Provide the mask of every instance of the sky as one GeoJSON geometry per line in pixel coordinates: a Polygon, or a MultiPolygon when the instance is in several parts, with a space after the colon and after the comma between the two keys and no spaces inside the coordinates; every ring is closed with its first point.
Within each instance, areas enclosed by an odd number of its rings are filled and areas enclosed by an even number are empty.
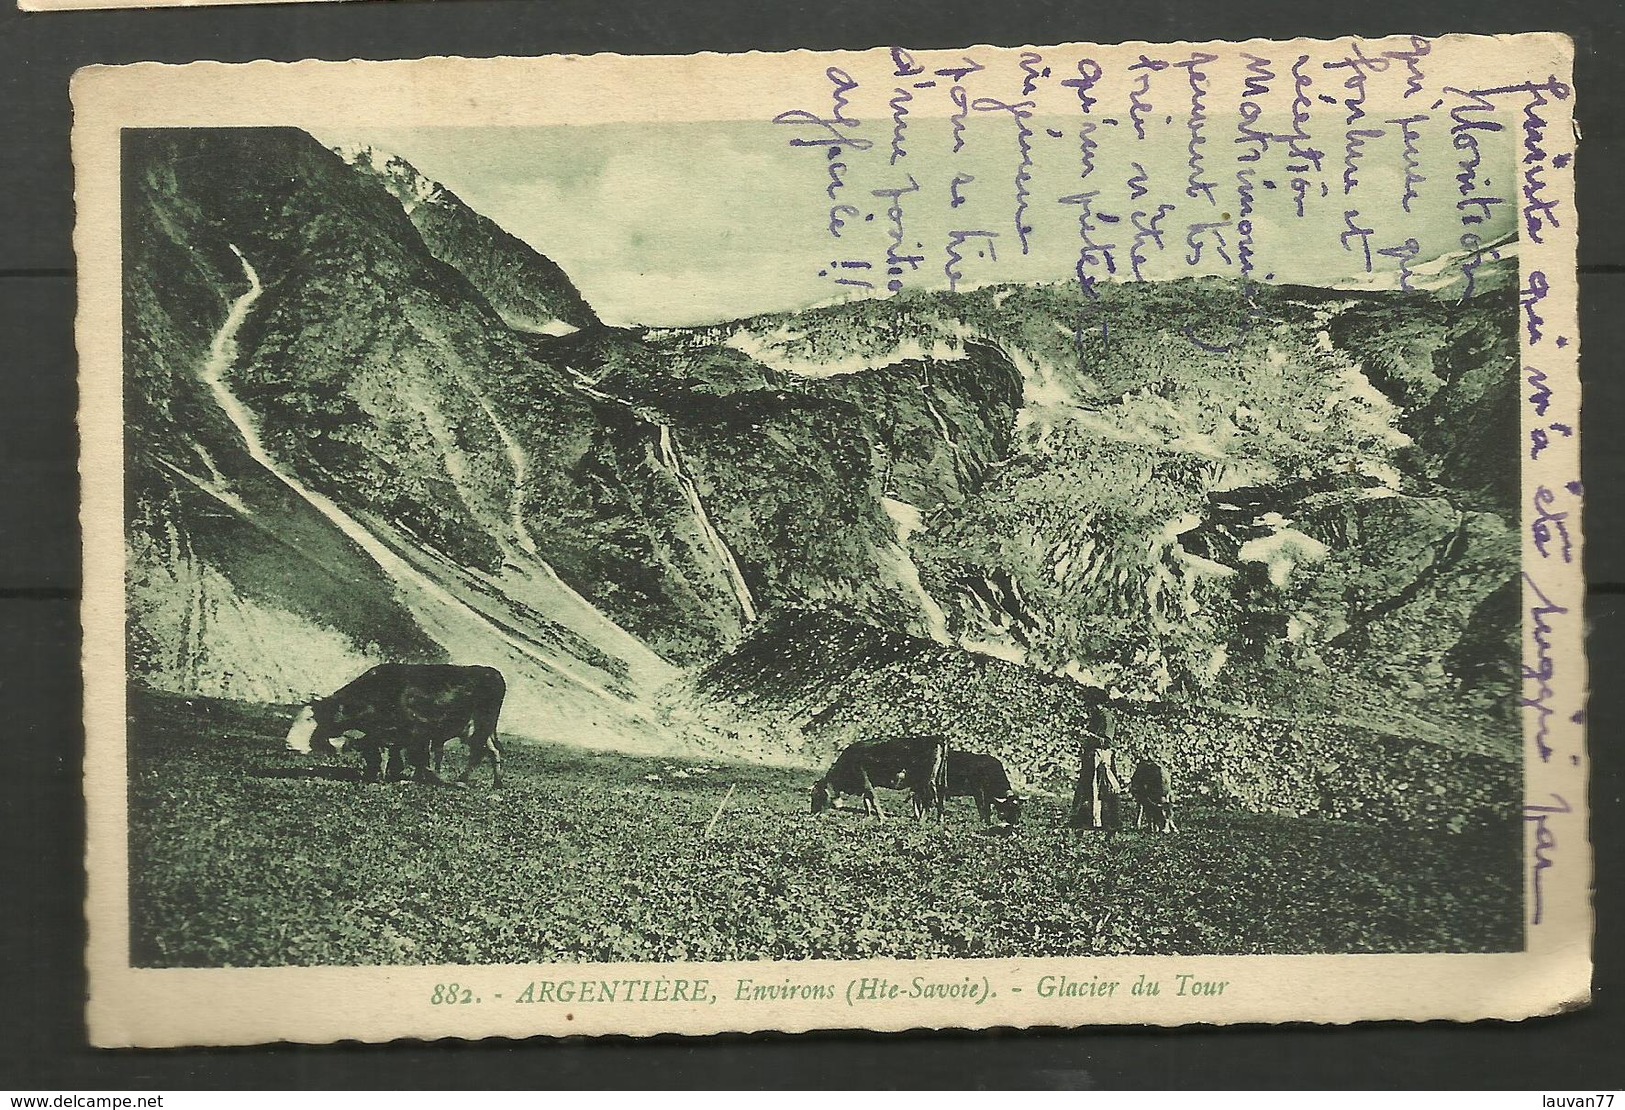
{"type": "MultiPolygon", "coordinates": [[[[1297,174],[1282,142],[1253,164],[1241,163],[1234,116],[1207,124],[1193,180],[1190,113],[1145,116],[1140,139],[1121,112],[1098,130],[1085,175],[1078,115],[1036,114],[1024,121],[995,108],[969,113],[957,152],[952,121],[938,117],[907,118],[899,144],[889,112],[844,130],[760,121],[613,123],[573,126],[377,128],[317,134],[324,143],[360,143],[399,155],[564,268],[604,320],[618,324],[689,325],[820,304],[870,292],[836,279],[933,289],[950,286],[948,247],[956,232],[967,234],[953,280],[963,287],[1000,282],[1078,281],[1079,263],[1093,280],[1134,279],[1160,280],[1203,274],[1242,275],[1240,218],[1251,221],[1252,280],[1327,285],[1363,280],[1367,268],[1395,273],[1407,240],[1416,239],[1413,264],[1461,249],[1459,158],[1442,111],[1415,125],[1408,212],[1402,127],[1383,124],[1345,178],[1346,132],[1340,107],[1314,123],[1321,173],[1297,174]],[[837,133],[849,141],[832,160],[828,146],[791,144],[837,133]],[[1291,178],[1306,179],[1305,215],[1297,216],[1291,178]],[[1242,170],[1250,170],[1251,213],[1243,213],[1242,170]],[[883,272],[898,255],[908,258],[894,277],[883,272]],[[1027,206],[1018,226],[1018,173],[1027,206]],[[1370,230],[1370,237],[1346,235],[1350,223],[1370,230]]],[[[1513,185],[1511,131],[1485,137],[1475,188],[1481,196],[1513,185]]],[[[1514,230],[1510,202],[1477,231],[1486,241],[1514,230]]],[[[1290,127],[1283,117],[1258,125],[1276,133],[1290,127]]]]}

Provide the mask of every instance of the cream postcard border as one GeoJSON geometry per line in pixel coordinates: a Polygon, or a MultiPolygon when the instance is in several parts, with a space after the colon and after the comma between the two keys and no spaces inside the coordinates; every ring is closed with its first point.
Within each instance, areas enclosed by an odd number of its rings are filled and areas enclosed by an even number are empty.
{"type": "MultiPolygon", "coordinates": [[[[1584,598],[1577,519],[1568,519],[1575,561],[1563,566],[1544,561],[1524,520],[1525,668],[1552,661],[1550,761],[1538,758],[1533,713],[1525,713],[1526,805],[1570,811],[1526,810],[1526,887],[1539,879],[1545,920],[1527,929],[1527,950],[1510,954],[1086,958],[709,964],[135,969],[129,966],[123,568],[120,221],[120,129],[127,127],[287,125],[501,125],[759,117],[765,106],[819,101],[825,67],[850,62],[854,53],[620,56],[130,66],[82,70],[73,81],[78,277],[84,552],[84,636],[90,1039],[100,1046],[161,1046],[453,1037],[937,1028],[1310,1021],[1518,1019],[1582,1006],[1590,999],[1592,866],[1586,800],[1584,598]],[[908,985],[918,976],[939,983],[979,983],[978,999],[751,1003],[731,998],[734,980],[832,982],[847,996],[866,978],[908,985]],[[707,980],[706,1002],[512,1004],[532,982],[600,979],[707,980]],[[1040,976],[1120,979],[1124,991],[1108,999],[1041,998],[1034,989],[1040,976]],[[1181,976],[1228,983],[1222,997],[1178,996],[1170,987],[1181,976]],[[454,981],[481,999],[478,1005],[431,1006],[434,987],[454,981]],[[1154,1001],[1127,992],[1142,975],[1171,985],[1154,1001]]],[[[1520,318],[1526,375],[1539,369],[1551,394],[1543,414],[1523,404],[1523,439],[1558,422],[1575,430],[1522,466],[1525,514],[1540,490],[1579,481],[1576,227],[1571,174],[1547,172],[1544,184],[1563,216],[1542,244],[1520,241],[1522,281],[1538,269],[1550,287],[1540,306],[1546,339],[1534,345],[1520,318]]],[[[1454,66],[1465,89],[1572,75],[1573,46],[1564,35],[1435,38],[1430,67],[1454,66]]],[[[1574,99],[1549,103],[1547,141],[1568,150],[1574,99]]],[[[1097,48],[1100,57],[1141,52],[1143,43],[1097,48]]],[[[917,54],[929,63],[964,55],[958,50],[917,54]]]]}

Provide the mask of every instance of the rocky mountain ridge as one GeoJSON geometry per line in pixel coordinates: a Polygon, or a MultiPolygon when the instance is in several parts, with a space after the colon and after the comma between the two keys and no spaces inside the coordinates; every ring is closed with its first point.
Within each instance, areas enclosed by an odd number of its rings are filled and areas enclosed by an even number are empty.
{"type": "Polygon", "coordinates": [[[446,187],[425,177],[403,158],[365,146],[342,146],[333,150],[346,162],[376,180],[395,196],[432,254],[464,275],[511,328],[542,334],[562,334],[598,323],[597,316],[560,267],[466,204],[446,187]]]}
{"type": "MultiPolygon", "coordinates": [[[[689,329],[611,328],[600,323],[560,269],[399,160],[362,149],[333,153],[292,128],[129,132],[126,139],[126,379],[132,677],[160,688],[253,700],[296,699],[382,658],[496,659],[531,688],[507,722],[517,731],[635,747],[725,747],[740,718],[701,677],[798,612],[934,646],[932,660],[995,659],[1123,704],[1178,704],[1319,720],[1357,687],[1373,728],[1419,730],[1466,751],[1514,750],[1517,622],[1515,284],[1491,282],[1469,303],[1436,293],[1241,287],[1219,279],[1107,286],[1096,304],[1069,286],[989,287],[960,294],[914,294],[689,329]]],[[[789,733],[744,748],[766,755],[811,751],[789,733]]],[[[1073,744],[1061,697],[1054,745],[1073,744]]]]}

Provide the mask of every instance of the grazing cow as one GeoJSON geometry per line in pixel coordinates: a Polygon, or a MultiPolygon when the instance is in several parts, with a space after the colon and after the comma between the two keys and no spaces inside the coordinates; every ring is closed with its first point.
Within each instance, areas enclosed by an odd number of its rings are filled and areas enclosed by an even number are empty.
{"type": "Polygon", "coordinates": [[[1177,832],[1173,817],[1174,800],[1171,793],[1168,772],[1159,764],[1150,760],[1140,760],[1129,784],[1129,793],[1138,804],[1139,814],[1136,823],[1137,828],[1143,826],[1149,816],[1153,829],[1163,832],[1177,832]]]}
{"type": "Polygon", "coordinates": [[[308,703],[295,718],[286,739],[286,750],[303,754],[335,750],[334,739],[359,747],[366,765],[365,781],[378,781],[382,750],[389,749],[389,778],[401,777],[403,750],[411,762],[419,781],[439,783],[445,745],[452,739],[461,739],[469,751],[469,762],[459,780],[465,783],[484,757],[490,755],[494,787],[501,786],[501,751],[495,732],[507,688],[500,670],[484,666],[385,664],[374,667],[330,696],[308,703]]]}
{"type": "Polygon", "coordinates": [[[873,813],[883,823],[884,816],[875,793],[875,786],[911,789],[914,816],[918,821],[934,805],[941,820],[947,789],[947,743],[945,738],[934,736],[907,736],[857,741],[842,751],[825,775],[814,784],[810,810],[815,814],[833,806],[832,793],[863,796],[865,811],[873,813]]]}
{"type": "Polygon", "coordinates": [[[947,760],[947,798],[972,797],[985,824],[997,817],[999,824],[1016,825],[1020,820],[1022,800],[1013,789],[1004,766],[998,758],[991,755],[954,751],[947,760]]]}

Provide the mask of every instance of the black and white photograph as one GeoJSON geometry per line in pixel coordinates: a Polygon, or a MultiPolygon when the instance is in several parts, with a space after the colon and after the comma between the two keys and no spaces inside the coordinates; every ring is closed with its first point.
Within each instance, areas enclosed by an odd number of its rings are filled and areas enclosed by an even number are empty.
{"type": "Polygon", "coordinates": [[[221,100],[220,66],[99,69],[76,81],[82,306],[93,1036],[99,995],[109,1044],[253,1041],[252,1013],[216,1035],[183,1013],[145,1032],[132,1000],[174,974],[176,1006],[206,983],[313,984],[328,970],[371,976],[329,1036],[613,1032],[1533,1015],[1583,998],[1589,973],[1572,165],[1576,149],[1566,40],[1536,35],[854,53],[246,66],[221,100]],[[1474,956],[1472,991],[1427,990],[1474,956]],[[478,95],[438,102],[452,77],[478,95]]]}

